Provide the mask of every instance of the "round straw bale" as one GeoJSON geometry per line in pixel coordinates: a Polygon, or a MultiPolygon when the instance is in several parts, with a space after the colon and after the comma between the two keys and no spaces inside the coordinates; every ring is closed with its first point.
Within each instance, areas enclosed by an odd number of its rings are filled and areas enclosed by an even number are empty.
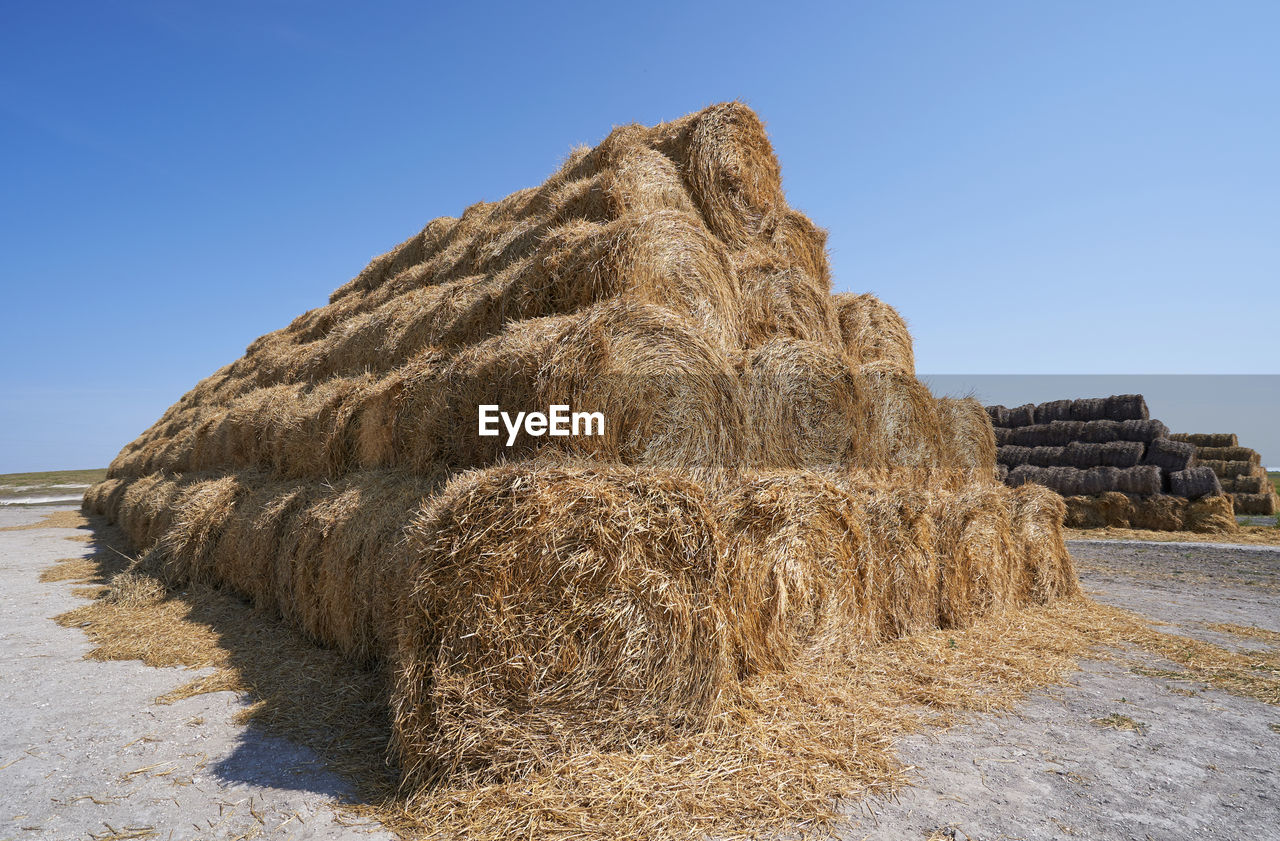
{"type": "Polygon", "coordinates": [[[1027,464],[1023,464],[1012,467],[1005,480],[1006,484],[1012,487],[1018,487],[1027,484],[1044,484],[1039,480],[1045,469],[1027,464]]]}
{"type": "Polygon", "coordinates": [[[122,528],[136,552],[144,552],[171,526],[174,503],[182,489],[174,475],[161,472],[157,472],[133,481],[124,492],[114,514],[114,520],[122,528]]]}
{"type": "Polygon", "coordinates": [[[939,465],[942,443],[937,404],[928,389],[912,375],[904,372],[890,363],[881,362],[862,366],[857,370],[862,387],[865,418],[862,427],[865,431],[855,456],[855,466],[865,469],[903,470],[929,473],[939,465]]]}
{"type": "Polygon", "coordinates": [[[994,426],[993,433],[997,446],[1001,446],[1012,443],[1012,437],[1013,430],[1004,427],[994,426]]]}
{"type": "Polygon", "coordinates": [[[1008,488],[992,485],[975,485],[956,493],[939,492],[934,494],[933,519],[936,537],[938,572],[938,617],[942,628],[966,627],[979,617],[991,611],[1012,605],[1017,599],[1022,571],[1013,538],[1008,488]]]}
{"type": "Polygon", "coordinates": [[[1124,493],[1108,492],[1095,496],[1072,496],[1064,499],[1067,511],[1064,523],[1068,528],[1084,529],[1113,527],[1118,528],[1128,528],[1135,513],[1134,499],[1124,493]]]}
{"type": "Polygon", "coordinates": [[[706,724],[733,670],[716,597],[720,540],[715,516],[697,486],[661,472],[511,465],[459,476],[413,523],[407,534],[420,570],[407,595],[394,668],[393,741],[408,786],[513,778],[567,753],[639,747],[706,724]]]}
{"type": "Polygon", "coordinates": [[[1238,447],[1238,436],[1234,433],[1176,433],[1168,436],[1174,440],[1192,444],[1198,447],[1238,447]]]}
{"type": "Polygon", "coordinates": [[[1101,465],[1121,468],[1128,468],[1138,465],[1142,459],[1145,449],[1141,442],[1131,441],[1111,441],[1104,444],[1094,445],[1100,447],[1099,455],[1101,465]]]}
{"type": "MultiPolygon", "coordinates": [[[[737,376],[721,352],[676,314],[658,307],[621,302],[598,306],[567,322],[542,361],[538,383],[539,405],[566,404],[575,411],[601,412],[605,419],[603,435],[548,439],[571,453],[627,463],[688,468],[739,466],[745,455],[743,397],[737,376]]],[[[820,418],[825,430],[833,410],[830,406],[810,418],[820,418]]]]}
{"type": "Polygon", "coordinates": [[[878,485],[871,490],[853,491],[852,502],[864,518],[867,538],[851,576],[845,576],[846,588],[842,593],[840,607],[832,613],[839,620],[824,647],[836,653],[846,653],[870,634],[873,639],[890,639],[938,627],[939,615],[940,560],[934,522],[942,498],[953,498],[954,494],[941,490],[938,496],[922,494],[916,489],[878,485]]]}
{"type": "Polygon", "coordinates": [[[768,222],[785,204],[781,186],[781,171],[762,123],[753,111],[741,103],[733,102],[716,105],[683,119],[655,127],[652,132],[656,148],[674,159],[680,167],[695,201],[712,232],[731,246],[743,246],[761,233],[768,222]]]}
{"type": "Polygon", "coordinates": [[[782,253],[790,264],[812,280],[815,287],[829,297],[831,292],[831,279],[826,247],[828,233],[813,223],[805,214],[789,208],[782,211],[776,219],[776,225],[770,237],[773,247],[782,253]]]}
{"type": "Polygon", "coordinates": [[[1052,599],[1078,595],[1079,585],[1072,560],[1065,545],[1062,530],[1067,508],[1061,496],[1042,486],[1031,484],[1011,490],[1009,497],[1011,512],[1010,526],[1015,560],[1015,581],[1018,598],[1023,602],[1045,603],[1052,599]]]}
{"type": "Polygon", "coordinates": [[[1167,437],[1168,429],[1160,420],[1144,419],[1132,419],[1120,421],[1120,440],[1138,441],[1149,443],[1157,438],[1167,437]]]}
{"type": "Polygon", "coordinates": [[[956,470],[968,476],[987,481],[993,479],[996,460],[996,446],[994,433],[989,417],[979,402],[972,397],[960,399],[944,398],[937,400],[942,445],[940,453],[940,463],[945,469],[956,470]]]}
{"type": "Polygon", "coordinates": [[[1012,468],[1022,465],[1031,463],[1031,455],[1034,448],[1014,445],[998,446],[997,457],[999,464],[1012,468]]]}
{"type": "Polygon", "coordinates": [[[1079,441],[1071,441],[1062,450],[1060,463],[1080,469],[1084,469],[1099,466],[1103,463],[1103,445],[1099,444],[1086,443],[1079,441]]]}
{"type": "MultiPolygon", "coordinates": [[[[1223,491],[1230,493],[1243,493],[1250,494],[1263,493],[1273,486],[1265,473],[1261,475],[1238,476],[1219,479],[1223,491]]],[[[1201,465],[1205,469],[1213,469],[1208,467],[1201,465]]]]}
{"type": "Polygon", "coordinates": [[[830,293],[804,271],[785,259],[775,248],[751,247],[736,252],[733,261],[740,284],[744,322],[742,331],[746,348],[752,349],[775,337],[793,338],[816,342],[843,351],[843,341],[830,293]]]}
{"type": "Polygon", "coordinates": [[[1028,463],[1040,467],[1047,467],[1064,466],[1064,461],[1066,448],[1061,446],[1036,446],[1029,449],[1028,463]]]}
{"type": "Polygon", "coordinates": [[[872,295],[842,293],[832,296],[841,332],[847,353],[855,366],[880,363],[914,376],[915,366],[911,336],[905,322],[895,309],[872,295]]]}
{"type": "Polygon", "coordinates": [[[691,214],[698,212],[675,163],[659,151],[632,144],[626,144],[625,148],[615,151],[609,165],[602,170],[599,190],[603,197],[605,209],[602,220],[616,219],[628,214],[670,210],[691,214]]]}
{"type": "Polygon", "coordinates": [[[1068,399],[1061,399],[1041,403],[1036,405],[1034,413],[1036,423],[1041,424],[1051,423],[1055,421],[1067,421],[1072,420],[1072,401],[1068,399]]]}
{"type": "Polygon", "coordinates": [[[1035,406],[1030,403],[1008,409],[1005,425],[1012,428],[1016,428],[1030,426],[1039,422],[1035,415],[1035,406]]]}
{"type": "Polygon", "coordinates": [[[1227,533],[1239,531],[1231,499],[1222,495],[1207,495],[1187,503],[1184,518],[1184,527],[1190,531],[1204,533],[1227,533]]]}
{"type": "Polygon", "coordinates": [[[1145,465],[1122,469],[1119,481],[1119,490],[1126,493],[1142,496],[1159,494],[1162,487],[1162,477],[1160,467],[1145,465]]]}
{"type": "Polygon", "coordinates": [[[1134,499],[1134,513],[1131,519],[1132,527],[1138,529],[1169,531],[1180,531],[1184,529],[1187,500],[1163,494],[1154,494],[1134,499]]]}
{"type": "Polygon", "coordinates": [[[115,520],[114,510],[118,506],[118,499],[126,493],[130,481],[122,478],[107,478],[91,485],[85,492],[82,502],[81,509],[87,513],[105,516],[115,520]],[[115,504],[110,504],[113,497],[117,500],[115,504]]]}
{"type": "Polygon", "coordinates": [[[1090,421],[1107,419],[1105,398],[1082,398],[1071,401],[1069,419],[1079,421],[1090,421]]]}
{"type": "Polygon", "coordinates": [[[1007,483],[1010,470],[1009,466],[1002,464],[997,464],[996,469],[996,480],[1002,482],[1007,483]]]}
{"type": "Polygon", "coordinates": [[[864,443],[858,435],[865,411],[857,377],[851,371],[844,356],[818,343],[791,339],[773,339],[747,355],[741,378],[746,399],[746,427],[750,432],[749,461],[762,468],[794,468],[828,465],[850,465],[864,443]]]}
{"type": "Polygon", "coordinates": [[[1006,425],[1004,420],[1007,415],[1007,408],[1002,405],[992,405],[984,407],[993,426],[998,428],[1006,425]]]}
{"type": "MultiPolygon", "coordinates": [[[[803,472],[749,477],[723,496],[718,505],[725,542],[721,600],[727,617],[733,617],[727,629],[740,675],[788,668],[824,629],[831,632],[831,607],[862,594],[855,582],[863,570],[854,560],[862,557],[866,528],[846,493],[816,473],[803,472]]],[[[871,616],[863,614],[855,627],[836,622],[852,635],[861,630],[863,644],[876,638],[871,616]]]]}
{"type": "Polygon", "coordinates": [[[1146,402],[1142,395],[1133,394],[1115,395],[1105,398],[1105,418],[1117,421],[1140,420],[1148,420],[1150,416],[1146,402]]]}
{"type": "Polygon", "coordinates": [[[1190,444],[1172,441],[1167,438],[1161,437],[1153,440],[1149,443],[1142,463],[1156,465],[1167,473],[1171,473],[1184,470],[1195,464],[1195,447],[1190,444]]]}
{"type": "Polygon", "coordinates": [[[1119,468],[1097,466],[1081,471],[1080,482],[1080,493],[1086,495],[1095,495],[1110,492],[1119,491],[1121,480],[1119,468]]]}
{"type": "Polygon", "coordinates": [[[1199,466],[1177,471],[1170,472],[1169,477],[1171,490],[1174,495],[1191,499],[1196,499],[1203,496],[1216,496],[1221,495],[1222,489],[1217,477],[1211,468],[1199,466]]]}
{"type": "Polygon", "coordinates": [[[193,582],[212,584],[217,582],[215,549],[237,500],[244,490],[234,473],[214,479],[197,479],[182,487],[171,506],[171,525],[134,565],[136,571],[155,577],[171,587],[181,587],[193,582]]]}
{"type": "Polygon", "coordinates": [[[1248,461],[1228,461],[1205,458],[1198,460],[1198,464],[1210,468],[1221,478],[1253,475],[1254,469],[1258,466],[1248,461]]]}
{"type": "Polygon", "coordinates": [[[292,556],[290,549],[299,539],[295,530],[303,513],[321,489],[318,485],[301,481],[285,482],[266,474],[245,472],[238,479],[246,490],[236,500],[217,542],[214,566],[221,581],[250,600],[261,610],[296,619],[295,598],[290,589],[292,556]]]}
{"type": "Polygon", "coordinates": [[[1120,422],[1109,420],[1096,420],[1085,422],[1078,440],[1088,443],[1106,444],[1120,440],[1120,422]]]}

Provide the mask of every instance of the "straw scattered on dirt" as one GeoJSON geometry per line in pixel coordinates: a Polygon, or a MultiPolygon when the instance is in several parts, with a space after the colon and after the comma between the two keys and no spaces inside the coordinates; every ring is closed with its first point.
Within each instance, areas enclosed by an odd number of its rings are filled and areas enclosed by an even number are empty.
{"type": "Polygon", "coordinates": [[[1165,542],[1196,542],[1256,545],[1280,545],[1280,526],[1242,526],[1235,531],[1228,533],[1202,533],[1182,531],[1160,531],[1118,528],[1076,529],[1063,529],[1066,540],[1131,540],[1165,542]]]}

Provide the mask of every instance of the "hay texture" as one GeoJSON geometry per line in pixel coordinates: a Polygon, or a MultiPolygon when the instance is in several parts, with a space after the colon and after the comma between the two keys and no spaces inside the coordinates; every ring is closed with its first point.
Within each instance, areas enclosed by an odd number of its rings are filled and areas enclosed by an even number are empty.
{"type": "Polygon", "coordinates": [[[936,399],[916,377],[911,337],[899,312],[870,294],[832,294],[824,231],[786,204],[778,164],[759,118],[741,103],[725,103],[659,126],[618,126],[597,147],[576,149],[543,184],[430,222],[330,296],[329,303],[250,343],[244,355],[199,383],[115,458],[106,480],[87,491],[84,505],[122,525],[139,556],[119,588],[144,602],[156,595],[135,582],[224,587],[385,677],[402,792],[515,779],[570,756],[639,751],[706,726],[752,675],[786,672],[816,658],[847,657],[903,635],[971,625],[979,616],[1074,594],[1078,588],[1060,530],[1067,507],[1058,495],[1027,481],[1026,469],[1062,471],[1063,488],[1138,487],[1160,469],[1134,466],[1133,451],[1163,434],[1133,402],[985,410],[973,399],[936,399]],[[600,435],[478,434],[481,404],[515,415],[562,405],[605,419],[600,435]],[[1056,466],[1066,448],[1081,439],[1102,448],[1079,455],[1084,470],[1056,466]],[[1023,460],[997,455],[997,442],[1033,448],[1023,460]]]}
{"type": "Polygon", "coordinates": [[[1194,447],[1198,464],[1214,474],[1223,491],[1231,495],[1235,513],[1242,515],[1273,515],[1280,509],[1280,498],[1261,463],[1261,455],[1256,451],[1240,445],[1235,433],[1181,433],[1169,436],[1175,440],[1194,447]]]}

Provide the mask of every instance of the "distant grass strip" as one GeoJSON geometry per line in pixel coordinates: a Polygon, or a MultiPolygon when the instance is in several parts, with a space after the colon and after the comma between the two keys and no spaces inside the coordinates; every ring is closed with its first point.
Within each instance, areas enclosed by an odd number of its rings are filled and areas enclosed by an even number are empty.
{"type": "Polygon", "coordinates": [[[91,485],[106,478],[107,468],[99,469],[53,471],[41,472],[0,474],[0,490],[29,486],[46,487],[57,485],[91,485]]]}

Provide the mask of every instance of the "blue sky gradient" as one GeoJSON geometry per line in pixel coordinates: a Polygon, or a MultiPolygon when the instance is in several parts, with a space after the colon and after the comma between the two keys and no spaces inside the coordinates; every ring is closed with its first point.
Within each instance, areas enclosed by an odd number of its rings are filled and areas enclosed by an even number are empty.
{"type": "Polygon", "coordinates": [[[1273,327],[1280,289],[1280,4],[1157,2],[710,4],[321,4],[268,2],[9,4],[0,25],[0,151],[6,181],[0,200],[0,277],[4,295],[0,382],[0,472],[101,465],[203,375],[239,356],[250,340],[291,320],[429,220],[543,181],[574,144],[597,142],[616,124],[670,119],[717,101],[741,98],[763,115],[779,154],[789,200],[828,229],[836,288],[877,293],[904,312],[916,338],[919,369],[927,373],[1278,373],[1273,327]]]}

